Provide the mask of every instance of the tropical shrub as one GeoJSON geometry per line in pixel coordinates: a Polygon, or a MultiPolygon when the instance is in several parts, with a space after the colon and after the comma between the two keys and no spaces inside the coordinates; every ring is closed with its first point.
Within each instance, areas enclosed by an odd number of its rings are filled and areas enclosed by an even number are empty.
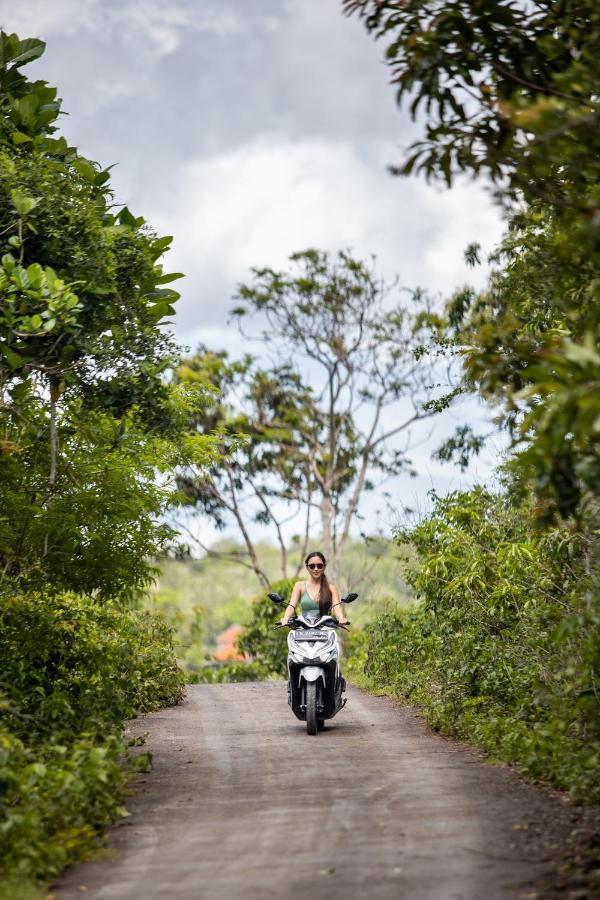
{"type": "Polygon", "coordinates": [[[433,514],[400,539],[414,542],[420,556],[408,578],[420,602],[411,608],[391,610],[368,627],[367,671],[373,687],[386,688],[421,706],[432,727],[479,744],[493,755],[517,764],[529,776],[541,778],[582,798],[600,800],[600,708],[598,692],[600,649],[600,599],[586,545],[572,526],[536,532],[531,526],[533,511],[524,501],[518,506],[510,495],[495,496],[480,488],[438,500],[433,514]]]}
{"type": "Polygon", "coordinates": [[[200,385],[188,389],[169,385],[164,375],[176,349],[164,328],[178,295],[169,285],[180,273],[165,273],[160,262],[172,239],[155,235],[143,220],[115,202],[108,171],[82,155],[56,132],[61,103],[55,89],[42,80],[30,81],[21,69],[43,54],[45,43],[0,32],[0,497],[0,886],[16,879],[21,897],[25,880],[47,879],[91,848],[101,827],[114,819],[122,808],[126,778],[121,719],[177,701],[182,695],[182,677],[175,664],[169,628],[157,620],[112,604],[133,604],[154,576],[153,561],[172,535],[162,515],[176,488],[170,475],[177,464],[214,460],[210,437],[188,433],[189,416],[203,403],[200,385]]]}
{"type": "Polygon", "coordinates": [[[0,609],[0,840],[0,872],[4,878],[50,878],[75,859],[81,858],[96,843],[99,830],[122,812],[127,776],[122,764],[125,748],[120,731],[122,719],[178,702],[183,696],[183,676],[174,661],[170,631],[159,619],[71,595],[45,597],[39,595],[6,597],[0,609]]]}
{"type": "MultiPolygon", "coordinates": [[[[240,652],[249,654],[254,662],[261,666],[265,673],[285,677],[287,669],[286,629],[276,630],[274,626],[284,611],[275,605],[264,592],[259,595],[252,601],[249,620],[239,640],[240,652]]],[[[286,579],[272,583],[271,592],[277,592],[288,601],[296,579],[286,579]]]]}
{"type": "Polygon", "coordinates": [[[187,674],[188,683],[197,684],[212,684],[241,682],[265,680],[273,675],[263,664],[256,662],[231,661],[218,665],[206,665],[199,669],[187,674]]]}

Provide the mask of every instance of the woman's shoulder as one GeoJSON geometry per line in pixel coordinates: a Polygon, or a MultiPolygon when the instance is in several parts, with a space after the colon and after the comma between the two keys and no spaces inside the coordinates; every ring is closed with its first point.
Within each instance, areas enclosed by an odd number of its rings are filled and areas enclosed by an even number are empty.
{"type": "Polygon", "coordinates": [[[332,591],[335,590],[337,591],[338,590],[336,584],[332,582],[328,582],[329,586],[329,587],[332,591]]]}
{"type": "Polygon", "coordinates": [[[299,580],[295,582],[294,585],[293,589],[300,588],[304,589],[305,585],[305,582],[299,580]]]}

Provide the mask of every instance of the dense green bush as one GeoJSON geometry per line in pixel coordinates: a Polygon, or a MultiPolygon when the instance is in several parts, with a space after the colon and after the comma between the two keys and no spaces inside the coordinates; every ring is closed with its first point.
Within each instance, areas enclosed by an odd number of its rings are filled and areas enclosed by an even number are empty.
{"type": "Polygon", "coordinates": [[[75,859],[81,858],[95,843],[99,829],[114,819],[122,810],[126,781],[121,725],[122,719],[180,701],[183,693],[183,677],[174,662],[170,631],[162,622],[147,615],[96,604],[88,598],[69,596],[41,597],[5,596],[0,612],[0,843],[1,875],[5,878],[50,878],[75,859]]]}
{"type": "Polygon", "coordinates": [[[132,603],[153,579],[152,561],[173,535],[162,514],[176,492],[171,473],[176,465],[214,461],[211,438],[188,433],[189,414],[202,404],[201,388],[187,391],[168,384],[163,372],[173,360],[174,346],[163,327],[179,294],[168,286],[180,274],[163,272],[161,260],[172,239],[155,235],[142,219],[116,204],[108,171],[83,156],[56,132],[61,106],[56,90],[41,80],[30,81],[21,69],[42,55],[45,43],[38,39],[22,40],[0,31],[0,897],[23,898],[25,881],[49,878],[92,846],[97,832],[121,810],[126,779],[121,719],[180,699],[183,680],[175,665],[169,629],[154,619],[110,605],[132,603]]]}
{"type": "Polygon", "coordinates": [[[0,810],[2,814],[2,828],[0,832],[1,877],[19,884],[53,877],[68,863],[82,858],[96,845],[99,829],[107,825],[123,812],[126,774],[120,760],[124,749],[118,734],[108,733],[101,743],[86,736],[67,744],[54,744],[46,742],[29,747],[8,732],[0,729],[0,810]]]}
{"type": "MultiPolygon", "coordinates": [[[[368,655],[369,643],[369,634],[365,627],[359,627],[352,625],[349,631],[343,635],[342,641],[343,655],[342,669],[346,678],[362,686],[368,686],[365,677],[365,673],[368,655]]],[[[379,615],[383,614],[380,609],[379,615]]]]}
{"type": "Polygon", "coordinates": [[[477,743],[494,755],[519,765],[529,776],[547,780],[583,799],[600,799],[600,710],[598,694],[600,649],[600,608],[597,584],[591,574],[593,563],[586,554],[584,542],[573,529],[565,527],[542,532],[531,529],[532,512],[526,505],[514,506],[514,499],[477,489],[438,500],[434,513],[401,539],[409,539],[416,545],[420,558],[408,577],[421,603],[411,609],[390,611],[368,627],[369,643],[367,669],[373,687],[390,689],[421,706],[433,727],[477,743]]]}
{"type": "Polygon", "coordinates": [[[274,675],[263,664],[256,662],[230,661],[217,665],[213,664],[207,665],[195,671],[188,673],[188,682],[194,684],[211,684],[254,681],[265,680],[274,675]]]}
{"type": "MultiPolygon", "coordinates": [[[[265,674],[279,675],[284,678],[287,670],[286,629],[276,630],[274,626],[283,613],[283,608],[276,607],[264,591],[252,601],[250,618],[239,641],[239,645],[241,652],[249,654],[254,662],[264,669],[265,674]]],[[[288,601],[296,579],[286,579],[271,584],[271,591],[280,593],[284,600],[288,601]]]]}

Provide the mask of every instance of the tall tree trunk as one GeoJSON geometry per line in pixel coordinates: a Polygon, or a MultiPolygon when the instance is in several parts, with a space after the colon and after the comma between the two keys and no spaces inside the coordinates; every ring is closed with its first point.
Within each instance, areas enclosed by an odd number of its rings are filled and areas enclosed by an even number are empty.
{"type": "Polygon", "coordinates": [[[295,578],[298,578],[304,564],[304,560],[308,551],[308,543],[310,536],[310,522],[311,512],[312,492],[309,486],[306,508],[306,518],[304,535],[302,544],[300,550],[300,557],[295,572],[295,578]]]}
{"type": "Polygon", "coordinates": [[[321,505],[322,535],[322,551],[328,563],[328,571],[332,578],[335,578],[336,572],[330,567],[333,563],[332,556],[333,549],[332,540],[332,512],[331,503],[328,492],[326,491],[322,494],[321,505]]]}

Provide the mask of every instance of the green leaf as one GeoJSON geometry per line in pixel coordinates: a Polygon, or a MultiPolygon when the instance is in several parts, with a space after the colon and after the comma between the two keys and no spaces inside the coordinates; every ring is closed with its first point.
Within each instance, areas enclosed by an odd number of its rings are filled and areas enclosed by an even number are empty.
{"type": "Polygon", "coordinates": [[[67,142],[64,137],[54,138],[48,137],[44,137],[43,141],[41,146],[50,154],[58,156],[63,156],[68,152],[69,148],[67,142]]]}
{"type": "Polygon", "coordinates": [[[158,259],[170,246],[173,240],[173,236],[164,236],[153,241],[151,247],[151,252],[154,259],[158,259]]]}
{"type": "Polygon", "coordinates": [[[37,38],[28,38],[20,41],[15,55],[9,61],[12,65],[12,67],[17,68],[42,56],[46,46],[45,42],[37,38]]]}
{"type": "Polygon", "coordinates": [[[39,99],[34,93],[30,93],[19,99],[13,100],[11,111],[13,114],[12,118],[16,117],[21,124],[27,128],[34,129],[36,122],[36,115],[39,105],[39,99]]]}
{"type": "Polygon", "coordinates": [[[36,198],[24,193],[24,192],[19,189],[12,189],[10,193],[13,207],[17,213],[21,218],[25,218],[41,201],[41,198],[36,198]]]}
{"type": "Polygon", "coordinates": [[[120,223],[131,228],[137,228],[143,225],[145,221],[143,217],[134,217],[133,215],[127,207],[124,207],[119,213],[117,217],[120,223]]]}
{"type": "Polygon", "coordinates": [[[98,173],[92,162],[91,162],[83,157],[79,157],[73,161],[73,165],[80,176],[90,183],[94,183],[98,173]]]}
{"type": "Polygon", "coordinates": [[[118,215],[119,222],[123,225],[131,227],[135,227],[136,221],[135,217],[132,214],[127,207],[123,207],[123,208],[118,215]]]}
{"type": "Polygon", "coordinates": [[[10,393],[12,398],[15,402],[19,402],[23,400],[28,394],[31,386],[28,378],[26,378],[17,384],[11,389],[10,393]]]}
{"type": "Polygon", "coordinates": [[[173,308],[166,302],[160,302],[155,304],[149,308],[150,315],[152,316],[153,321],[157,321],[167,315],[171,314],[169,311],[173,308]]]}
{"type": "Polygon", "coordinates": [[[166,284],[184,277],[186,276],[182,273],[169,273],[160,276],[155,280],[155,284],[166,284]]]}
{"type": "Polygon", "coordinates": [[[576,344],[570,341],[565,341],[563,347],[564,356],[573,363],[580,365],[587,365],[600,366],[600,356],[594,348],[590,346],[588,342],[585,344],[576,344]]]}
{"type": "Polygon", "coordinates": [[[17,131],[12,133],[12,140],[14,144],[19,145],[29,142],[33,140],[32,136],[20,131],[17,131]]]}
{"type": "Polygon", "coordinates": [[[159,288],[150,292],[145,295],[148,300],[152,301],[165,301],[171,303],[176,302],[180,297],[179,293],[169,288],[159,288]]]}
{"type": "Polygon", "coordinates": [[[5,345],[0,345],[2,352],[10,367],[14,369],[20,367],[23,363],[23,359],[17,352],[13,350],[9,347],[5,345]]]}

